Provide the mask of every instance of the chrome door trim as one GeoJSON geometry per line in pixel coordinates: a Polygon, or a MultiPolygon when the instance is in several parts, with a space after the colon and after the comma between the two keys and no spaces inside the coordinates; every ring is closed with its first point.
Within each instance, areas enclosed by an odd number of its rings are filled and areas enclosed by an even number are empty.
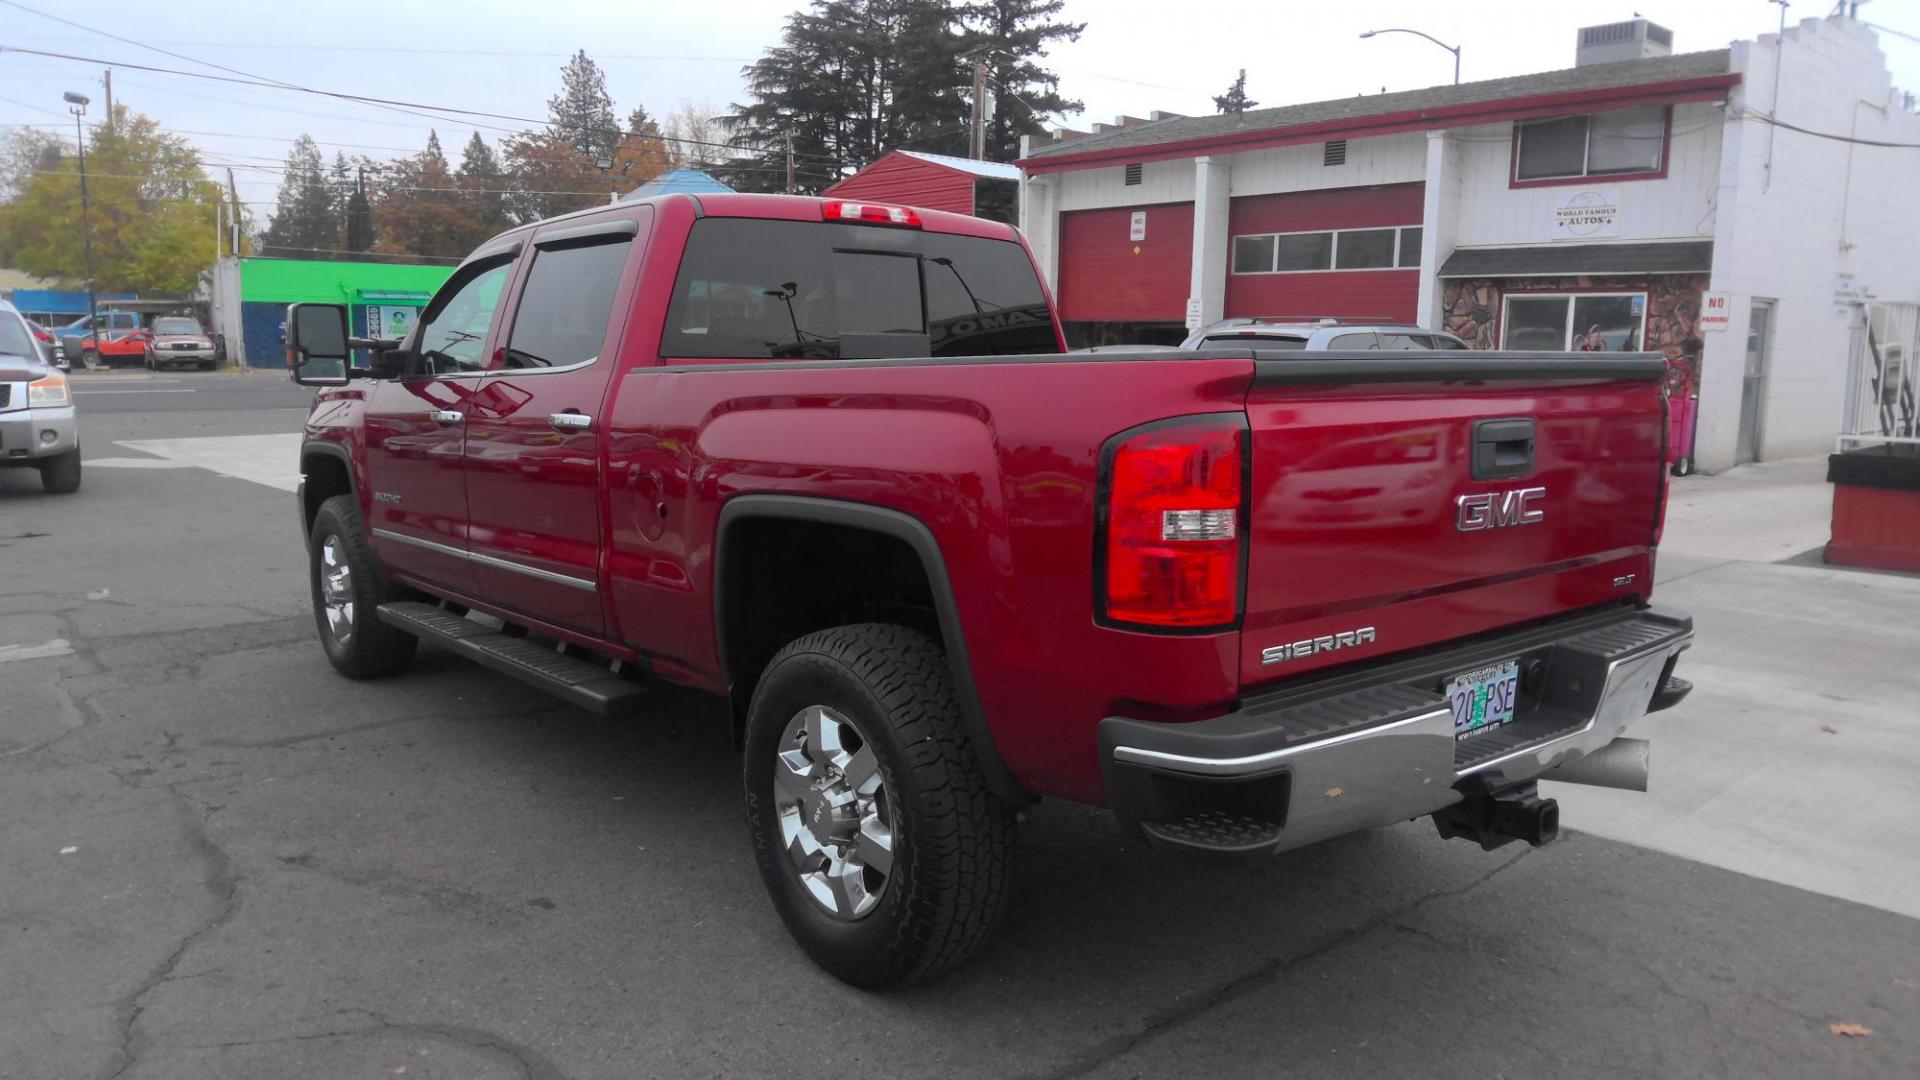
{"type": "Polygon", "coordinates": [[[372,531],[376,537],[419,547],[450,556],[522,574],[552,583],[591,592],[598,591],[596,582],[522,564],[494,556],[472,552],[444,544],[376,527],[372,531]]]}

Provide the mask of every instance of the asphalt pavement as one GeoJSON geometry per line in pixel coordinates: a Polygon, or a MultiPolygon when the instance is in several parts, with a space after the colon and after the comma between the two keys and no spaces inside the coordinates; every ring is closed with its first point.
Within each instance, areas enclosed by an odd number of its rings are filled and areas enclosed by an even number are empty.
{"type": "Polygon", "coordinates": [[[792,945],[759,887],[741,819],[737,762],[718,703],[666,689],[642,722],[601,722],[481,668],[429,651],[409,674],[374,684],[337,678],[316,643],[286,461],[308,393],[269,375],[78,376],[88,470],[78,495],[45,497],[33,473],[0,473],[0,1078],[414,1078],[1378,1076],[1910,1077],[1920,1073],[1920,907],[1908,889],[1920,860],[1905,823],[1874,827],[1870,817],[1920,819],[1913,775],[1919,581],[1781,564],[1749,528],[1750,553],[1705,537],[1691,554],[1670,523],[1662,599],[1701,612],[1700,693],[1657,721],[1654,795],[1563,796],[1570,835],[1548,849],[1483,852],[1418,822],[1341,839],[1245,867],[1196,866],[1132,848],[1104,814],[1049,802],[1027,812],[1013,911],[990,951],[951,977],[897,994],[868,995],[822,976],[792,945]],[[1779,645],[1817,634],[1824,607],[1884,626],[1801,662],[1779,645]],[[1713,748],[1729,738],[1752,738],[1772,759],[1727,763],[1713,748]],[[1825,821],[1754,824],[1755,806],[1820,813],[1825,821]],[[1763,770],[1764,783],[1740,784],[1732,768],[1763,770]]]}

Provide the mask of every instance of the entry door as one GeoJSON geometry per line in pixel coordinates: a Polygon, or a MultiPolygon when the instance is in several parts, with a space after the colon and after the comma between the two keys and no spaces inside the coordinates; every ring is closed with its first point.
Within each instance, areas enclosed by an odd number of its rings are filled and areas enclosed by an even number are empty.
{"type": "Polygon", "coordinates": [[[1736,464],[1759,461],[1766,395],[1766,385],[1770,356],[1774,302],[1770,300],[1754,300],[1750,311],[1736,455],[1736,464]]]}
{"type": "Polygon", "coordinates": [[[371,382],[365,411],[368,526],[374,545],[387,565],[454,592],[471,595],[475,585],[467,542],[467,494],[464,478],[464,443],[467,418],[482,375],[487,343],[512,263],[509,257],[463,268],[437,294],[408,345],[408,375],[396,380],[371,382]]]}
{"type": "Polygon", "coordinates": [[[555,627],[598,638],[607,632],[601,588],[602,498],[609,382],[619,374],[615,348],[626,319],[613,310],[634,251],[643,247],[651,209],[642,207],[605,221],[537,236],[504,342],[471,408],[466,449],[470,539],[480,595],[489,601],[555,627]]]}

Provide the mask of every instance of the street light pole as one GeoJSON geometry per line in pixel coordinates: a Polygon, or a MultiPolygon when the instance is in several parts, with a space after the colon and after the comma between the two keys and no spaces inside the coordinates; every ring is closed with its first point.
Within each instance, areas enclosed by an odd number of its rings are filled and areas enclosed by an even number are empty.
{"type": "Polygon", "coordinates": [[[1371,38],[1379,34],[1396,33],[1405,33],[1417,35],[1452,53],[1454,60],[1454,84],[1459,85],[1460,78],[1461,47],[1448,45],[1436,38],[1421,31],[1403,28],[1389,28],[1380,30],[1368,31],[1359,35],[1362,39],[1371,38]]]}
{"type": "Polygon", "coordinates": [[[87,96],[69,90],[63,96],[75,118],[78,147],[78,163],[82,209],[83,249],[83,265],[87,283],[90,333],[95,344],[96,354],[101,340],[91,248],[90,208],[86,169],[83,117],[90,100],[87,96]]]}

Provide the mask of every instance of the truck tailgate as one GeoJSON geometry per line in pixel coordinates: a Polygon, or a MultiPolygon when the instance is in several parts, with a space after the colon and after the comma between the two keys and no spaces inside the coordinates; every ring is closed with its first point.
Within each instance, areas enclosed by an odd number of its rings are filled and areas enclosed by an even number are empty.
{"type": "Polygon", "coordinates": [[[1353,661],[1369,660],[1580,609],[1647,596],[1651,584],[1653,543],[1666,483],[1664,362],[1655,355],[1403,354],[1389,357],[1376,352],[1297,359],[1260,359],[1246,405],[1251,433],[1250,530],[1241,654],[1241,684],[1251,686],[1353,661]]]}

